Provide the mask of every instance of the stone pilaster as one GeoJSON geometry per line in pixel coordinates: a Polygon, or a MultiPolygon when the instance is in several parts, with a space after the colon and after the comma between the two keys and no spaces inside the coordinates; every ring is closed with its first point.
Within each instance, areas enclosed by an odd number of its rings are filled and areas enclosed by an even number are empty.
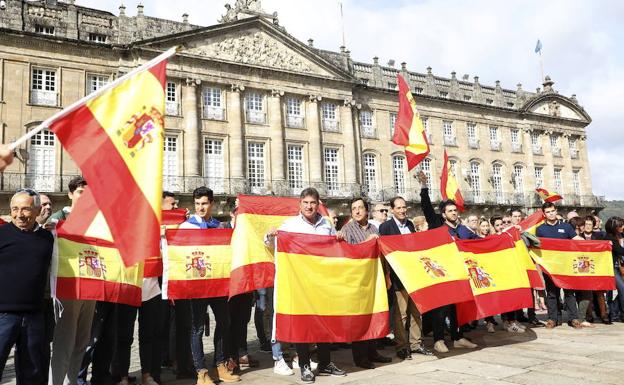
{"type": "Polygon", "coordinates": [[[310,163],[308,168],[309,168],[310,181],[313,185],[322,181],[323,159],[322,154],[323,150],[321,144],[321,130],[319,118],[319,102],[323,99],[319,96],[311,95],[309,97],[309,101],[306,105],[306,126],[308,133],[308,147],[310,163]]]}
{"type": "Polygon", "coordinates": [[[201,171],[200,162],[201,158],[200,149],[200,133],[199,116],[198,111],[199,107],[197,99],[197,90],[201,84],[200,79],[187,79],[183,91],[182,106],[184,113],[184,149],[183,164],[185,176],[201,176],[201,171]]]}
{"type": "Polygon", "coordinates": [[[344,147],[345,179],[346,184],[354,184],[358,183],[358,169],[357,165],[361,162],[359,155],[359,150],[355,144],[359,142],[359,138],[356,137],[354,133],[354,125],[352,113],[352,103],[345,101],[344,105],[340,107],[340,123],[342,127],[342,132],[344,139],[344,147]]]}
{"type": "Polygon", "coordinates": [[[229,160],[230,178],[241,181],[244,177],[244,164],[246,151],[244,147],[242,106],[241,97],[245,87],[241,85],[231,85],[231,92],[228,92],[227,105],[228,126],[229,138],[229,160]]]}
{"type": "Polygon", "coordinates": [[[272,90],[271,94],[268,98],[268,106],[267,110],[268,114],[268,121],[270,133],[271,147],[270,155],[271,163],[271,171],[272,181],[278,185],[285,180],[285,174],[284,172],[286,161],[284,154],[284,131],[282,123],[282,115],[281,98],[284,94],[284,92],[279,90],[272,90]]]}

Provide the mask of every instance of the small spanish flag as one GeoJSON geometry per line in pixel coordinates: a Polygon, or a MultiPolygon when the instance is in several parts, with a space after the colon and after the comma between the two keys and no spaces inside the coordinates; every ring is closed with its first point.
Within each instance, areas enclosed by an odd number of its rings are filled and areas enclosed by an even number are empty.
{"type": "Polygon", "coordinates": [[[537,227],[539,227],[545,220],[544,215],[541,209],[538,209],[536,212],[530,215],[520,222],[519,225],[523,231],[535,235],[537,227]]]}
{"type": "Polygon", "coordinates": [[[513,241],[506,233],[476,240],[455,240],[462,255],[471,284],[474,300],[457,304],[457,317],[459,325],[478,319],[519,309],[533,307],[533,302],[531,290],[526,270],[517,258],[513,241]]]}
{"type": "Polygon", "coordinates": [[[543,201],[546,202],[552,202],[550,203],[556,202],[563,199],[562,196],[556,193],[552,193],[542,188],[537,188],[535,190],[543,201]]]}
{"type": "Polygon", "coordinates": [[[444,163],[441,175],[441,194],[443,200],[451,199],[455,201],[457,207],[460,212],[464,212],[464,200],[462,195],[460,191],[459,185],[451,167],[446,150],[445,148],[444,153],[444,163]]]}
{"type": "Polygon", "coordinates": [[[531,256],[551,278],[558,287],[566,289],[581,290],[615,290],[613,262],[611,251],[611,243],[607,241],[568,240],[547,238],[540,238],[540,248],[530,248],[531,256]]]}
{"type": "Polygon", "coordinates": [[[63,227],[63,222],[59,222],[57,229],[57,255],[53,258],[55,267],[52,272],[53,278],[50,279],[55,283],[55,297],[68,300],[94,300],[126,304],[133,306],[140,306],[143,274],[143,262],[130,267],[125,267],[119,252],[111,242],[95,238],[71,234],[67,233],[63,227]]]}
{"type": "Polygon", "coordinates": [[[275,296],[275,338],[280,341],[298,343],[329,342],[347,342],[382,338],[389,332],[389,319],[386,286],[376,240],[371,240],[360,244],[352,245],[337,241],[335,237],[282,232],[277,235],[275,296]]]}
{"type": "Polygon", "coordinates": [[[543,280],[536,266],[529,253],[529,251],[522,238],[520,232],[517,228],[513,227],[506,231],[514,242],[516,254],[519,261],[526,271],[532,289],[543,290],[545,287],[543,280]]]}
{"type": "Polygon", "coordinates": [[[222,297],[229,295],[229,281],[231,266],[231,247],[232,229],[173,229],[166,232],[167,243],[163,252],[164,257],[163,291],[168,299],[184,299],[222,297]]]}
{"type": "Polygon", "coordinates": [[[408,170],[412,170],[417,165],[429,154],[430,150],[425,131],[419,114],[416,108],[415,100],[405,79],[398,73],[397,78],[399,89],[399,109],[395,125],[395,129],[392,141],[394,144],[405,147],[405,152],[408,166],[408,170]]]}
{"type": "Polygon", "coordinates": [[[379,238],[379,246],[383,255],[403,284],[421,313],[446,305],[473,300],[472,292],[465,267],[458,249],[445,226],[433,230],[403,235],[383,236],[379,238]]]}

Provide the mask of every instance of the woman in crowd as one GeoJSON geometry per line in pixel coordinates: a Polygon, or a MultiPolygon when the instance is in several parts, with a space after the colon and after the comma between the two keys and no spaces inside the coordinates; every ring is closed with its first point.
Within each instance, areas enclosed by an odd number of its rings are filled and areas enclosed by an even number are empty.
{"type": "Polygon", "coordinates": [[[477,234],[480,238],[484,238],[490,235],[491,235],[490,226],[490,224],[487,218],[483,217],[480,217],[477,229],[477,234]]]}
{"type": "MultiPolygon", "coordinates": [[[[624,228],[624,219],[620,217],[615,216],[608,219],[605,224],[606,239],[612,242],[612,252],[614,267],[614,272],[618,296],[617,295],[619,314],[619,319],[624,322],[624,280],[623,276],[624,268],[624,243],[623,234],[624,228]]],[[[611,319],[613,319],[615,315],[615,305],[612,299],[612,292],[609,292],[609,302],[611,309],[611,319]]]]}

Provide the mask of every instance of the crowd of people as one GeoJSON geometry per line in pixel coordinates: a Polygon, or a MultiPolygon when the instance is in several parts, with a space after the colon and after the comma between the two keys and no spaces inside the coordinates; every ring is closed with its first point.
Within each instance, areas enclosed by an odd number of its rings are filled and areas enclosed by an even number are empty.
{"type": "MultiPolygon", "coordinates": [[[[31,189],[18,190],[10,200],[10,223],[0,227],[0,377],[13,346],[18,384],[85,385],[88,379],[92,385],[128,385],[133,382],[148,385],[161,384],[161,367],[171,367],[178,378],[196,379],[198,385],[241,381],[241,368],[256,367],[260,362],[249,354],[247,329],[252,315],[261,352],[273,355],[275,375],[292,376],[298,367],[302,383],[312,383],[318,375],[345,376],[346,372],[331,361],[331,352],[337,345],[322,341],[312,344],[294,344],[294,354],[286,355],[289,345],[273,339],[273,288],[269,287],[230,298],[224,297],[169,301],[162,299],[162,278],[144,278],[141,307],[90,300],[58,300],[51,297],[49,281],[56,223],[67,218],[87,186],[87,181],[78,176],[70,181],[68,192],[71,205],[53,213],[50,198],[31,189]],[[139,355],[141,370],[140,378],[130,377],[131,349],[137,317],[139,355]],[[212,365],[206,364],[203,337],[211,332],[214,344],[212,365]]],[[[370,208],[366,198],[354,198],[350,203],[350,218],[340,226],[336,214],[330,211],[330,219],[318,213],[321,204],[318,192],[313,188],[306,188],[300,193],[299,214],[285,221],[281,228],[269,230],[265,238],[266,247],[272,248],[277,231],[336,236],[338,240],[355,244],[382,236],[403,234],[443,227],[456,239],[478,239],[500,233],[522,221],[524,213],[517,209],[487,219],[472,214],[460,219],[457,205],[451,199],[440,202],[437,214],[430,199],[425,176],[421,173],[420,207],[424,215],[409,219],[406,199],[396,196],[387,204],[379,203],[370,208]]],[[[618,296],[614,299],[613,292],[563,290],[563,305],[559,287],[544,273],[545,291],[535,291],[535,308],[501,314],[502,331],[521,334],[530,326],[553,328],[563,323],[562,308],[567,312],[568,324],[574,328],[593,327],[594,320],[609,324],[614,320],[624,321],[624,283],[622,272],[624,218],[610,217],[602,230],[599,218],[592,216],[583,217],[570,213],[566,221],[560,217],[554,204],[546,202],[542,208],[546,221],[537,228],[537,237],[568,239],[602,239],[611,241],[618,296]],[[547,309],[546,323],[537,319],[535,309],[547,309]]],[[[391,333],[383,340],[355,341],[350,345],[355,366],[373,370],[376,363],[390,363],[394,358],[379,353],[378,348],[392,346],[397,359],[409,360],[416,354],[447,353],[450,349],[474,349],[478,347],[467,335],[480,324],[458,325],[455,305],[447,305],[421,314],[392,268],[384,263],[387,275],[391,333]],[[424,337],[430,330],[433,338],[432,348],[425,345],[424,337]]],[[[235,208],[230,221],[221,222],[212,216],[214,193],[206,186],[193,191],[194,211],[180,227],[204,229],[236,226],[235,208]]],[[[175,194],[164,192],[162,210],[176,209],[178,203],[175,194]]],[[[488,317],[483,323],[488,332],[497,332],[496,317],[488,317]]],[[[539,238],[526,234],[525,242],[539,242],[539,238]]]]}

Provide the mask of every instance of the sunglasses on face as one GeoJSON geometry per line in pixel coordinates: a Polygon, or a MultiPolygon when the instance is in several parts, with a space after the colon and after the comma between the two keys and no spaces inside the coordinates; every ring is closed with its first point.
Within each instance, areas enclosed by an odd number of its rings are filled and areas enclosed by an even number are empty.
{"type": "Polygon", "coordinates": [[[501,223],[506,224],[511,224],[511,221],[504,221],[501,223]]]}
{"type": "Polygon", "coordinates": [[[388,209],[381,209],[379,210],[375,210],[382,213],[388,213],[388,209]]]}

